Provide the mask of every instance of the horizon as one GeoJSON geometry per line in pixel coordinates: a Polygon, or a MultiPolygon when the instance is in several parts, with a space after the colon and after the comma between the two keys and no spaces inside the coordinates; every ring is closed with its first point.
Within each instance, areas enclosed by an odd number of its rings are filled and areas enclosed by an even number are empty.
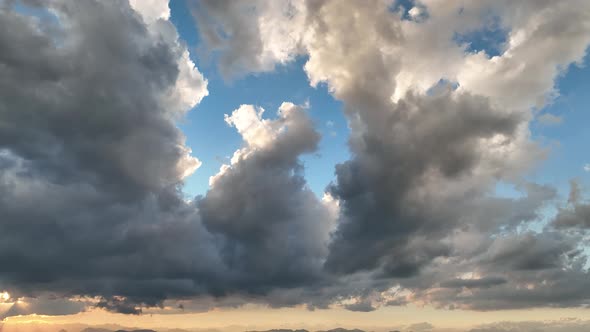
{"type": "Polygon", "coordinates": [[[235,325],[229,325],[224,327],[212,328],[148,328],[124,326],[115,324],[90,325],[81,323],[68,323],[62,324],[43,321],[33,321],[26,323],[7,323],[0,325],[0,329],[5,332],[30,332],[39,331],[39,327],[45,332],[148,332],[152,331],[159,332],[277,332],[300,332],[304,331],[313,332],[390,332],[399,331],[418,332],[422,331],[439,332],[487,332],[510,331],[518,332],[539,331],[555,332],[568,331],[581,331],[590,327],[590,320],[560,319],[561,320],[531,321],[507,321],[476,325],[468,328],[464,327],[448,328],[438,328],[427,322],[376,327],[367,326],[344,328],[339,326],[333,327],[320,326],[310,327],[289,327],[265,329],[257,329],[253,326],[235,325]]]}

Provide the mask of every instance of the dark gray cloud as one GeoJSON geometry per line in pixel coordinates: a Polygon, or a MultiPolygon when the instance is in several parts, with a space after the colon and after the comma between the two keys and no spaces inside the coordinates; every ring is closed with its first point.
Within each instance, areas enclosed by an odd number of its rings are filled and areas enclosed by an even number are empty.
{"type": "Polygon", "coordinates": [[[345,305],[344,307],[349,310],[351,311],[362,312],[370,312],[376,310],[376,309],[370,301],[361,301],[359,302],[345,305]]]}
{"type": "Polygon", "coordinates": [[[142,303],[137,303],[129,300],[126,298],[110,297],[112,298],[102,298],[96,305],[96,307],[105,309],[109,311],[126,314],[131,314],[136,315],[141,314],[142,310],[139,306],[142,303]]]}
{"type": "MultiPolygon", "coordinates": [[[[174,27],[165,20],[147,26],[125,1],[103,2],[87,0],[79,2],[47,1],[35,9],[41,17],[23,15],[8,5],[0,11],[0,129],[0,239],[1,285],[17,297],[37,295],[47,290],[61,296],[122,296],[138,303],[155,305],[168,296],[181,296],[205,292],[205,288],[192,281],[215,271],[218,266],[214,240],[200,224],[196,208],[182,201],[179,189],[183,177],[198,167],[174,121],[185,110],[177,109],[178,103],[170,101],[181,78],[184,47],[177,41],[174,27]]],[[[207,82],[202,81],[192,92],[199,94],[207,82]]]]}
{"type": "MultiPolygon", "coordinates": [[[[586,265],[587,258],[580,250],[580,237],[547,230],[541,233],[529,232],[522,234],[510,234],[498,235],[485,245],[487,250],[455,266],[459,270],[471,271],[459,281],[453,281],[450,286],[447,281],[440,284],[441,288],[429,291],[427,296],[432,303],[436,303],[442,307],[484,310],[510,309],[536,307],[560,307],[583,306],[587,303],[589,294],[586,290],[588,286],[589,274],[586,265]],[[468,287],[479,284],[483,287],[468,287]]],[[[437,278],[445,273],[438,273],[437,278]]]]}
{"type": "Polygon", "coordinates": [[[484,277],[486,278],[470,279],[461,279],[459,278],[446,281],[441,283],[441,287],[450,288],[485,288],[504,284],[508,281],[506,279],[499,277],[484,277]]]}
{"type": "Polygon", "coordinates": [[[327,266],[335,271],[352,272],[361,269],[373,269],[382,265],[386,273],[393,276],[406,277],[417,274],[421,266],[436,257],[450,255],[450,249],[447,245],[437,242],[456,226],[462,213],[454,215],[469,197],[445,197],[436,192],[419,193],[430,197],[415,197],[420,190],[431,190],[423,182],[440,178],[441,185],[447,180],[471,175],[481,163],[487,162],[485,149],[480,142],[497,134],[508,137],[512,136],[520,120],[517,116],[501,114],[491,109],[486,100],[468,95],[453,96],[450,91],[437,96],[421,97],[410,95],[395,105],[378,113],[376,108],[367,116],[360,114],[358,127],[365,126],[365,130],[351,139],[351,148],[356,158],[336,167],[337,182],[329,188],[332,195],[340,200],[343,217],[335,236],[327,266]],[[410,240],[421,235],[426,240],[417,247],[410,240]]]}
{"type": "Polygon", "coordinates": [[[210,191],[197,203],[204,224],[210,232],[223,238],[222,258],[227,266],[238,273],[236,283],[244,289],[251,289],[255,293],[265,293],[277,286],[292,287],[310,284],[320,277],[323,260],[326,255],[330,223],[329,211],[307,186],[303,177],[303,168],[299,160],[300,154],[312,152],[318,147],[319,135],[301,107],[288,103],[283,103],[279,110],[279,118],[275,120],[262,120],[259,111],[248,105],[243,105],[225,120],[236,127],[246,142],[246,146],[234,154],[231,165],[225,165],[212,180],[210,191]]]}
{"type": "MultiPolygon", "coordinates": [[[[288,288],[318,282],[322,277],[321,270],[330,228],[328,210],[306,186],[298,156],[316,150],[319,137],[302,108],[287,103],[282,106],[277,121],[258,120],[272,131],[263,146],[251,141],[245,132],[246,145],[235,163],[216,176],[216,182],[207,195],[186,203],[181,192],[182,179],[200,164],[191,155],[175,122],[185,112],[173,98],[183,74],[185,47],[178,43],[176,33],[170,22],[163,20],[148,23],[124,1],[107,2],[86,0],[81,2],[51,1],[36,9],[52,18],[45,21],[21,14],[10,6],[0,11],[0,45],[3,50],[0,58],[0,211],[3,217],[0,223],[0,286],[9,290],[14,298],[33,297],[49,292],[62,299],[74,296],[98,297],[98,303],[86,298],[81,303],[123,313],[138,314],[145,307],[160,307],[166,299],[180,300],[203,296],[236,296],[236,302],[215,301],[213,305],[236,305],[240,296],[256,300],[276,288],[288,288]]],[[[277,299],[275,305],[293,305],[304,300],[299,298],[294,302],[277,299]]],[[[19,312],[15,306],[8,314],[19,312]]]]}
{"type": "Polygon", "coordinates": [[[164,92],[175,84],[179,73],[177,61],[182,50],[152,37],[137,15],[126,4],[119,2],[110,5],[88,1],[78,7],[56,2],[53,8],[56,12],[61,25],[46,23],[35,24],[32,19],[10,11],[2,11],[2,83],[3,130],[0,134],[2,146],[31,163],[31,171],[45,174],[58,183],[92,178],[93,185],[127,199],[141,198],[142,193],[162,190],[177,183],[185,170],[198,166],[197,161],[190,158],[182,135],[171,120],[174,110],[168,109],[164,103],[164,92]],[[90,12],[99,12],[100,16],[91,15],[90,12]]]}

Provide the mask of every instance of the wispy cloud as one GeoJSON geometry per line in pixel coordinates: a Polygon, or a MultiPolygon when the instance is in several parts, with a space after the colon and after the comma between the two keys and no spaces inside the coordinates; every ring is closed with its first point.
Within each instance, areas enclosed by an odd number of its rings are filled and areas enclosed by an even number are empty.
{"type": "Polygon", "coordinates": [[[538,121],[542,124],[547,126],[551,126],[560,124],[563,122],[563,118],[549,113],[545,113],[538,117],[538,121]]]}

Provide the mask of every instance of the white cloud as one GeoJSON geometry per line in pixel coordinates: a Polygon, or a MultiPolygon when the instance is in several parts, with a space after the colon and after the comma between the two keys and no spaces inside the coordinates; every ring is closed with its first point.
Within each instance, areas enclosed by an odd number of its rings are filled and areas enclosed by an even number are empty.
{"type": "Polygon", "coordinates": [[[416,19],[420,17],[423,13],[423,9],[419,7],[416,6],[412,8],[408,11],[408,13],[413,19],[416,19]]]}
{"type": "Polygon", "coordinates": [[[169,43],[175,46],[178,51],[179,55],[177,60],[179,73],[174,87],[166,91],[166,98],[173,115],[182,114],[194,107],[208,94],[207,86],[208,82],[199,71],[192,59],[186,45],[181,41],[175,26],[169,21],[170,15],[169,0],[129,0],[131,7],[141,15],[151,33],[157,38],[163,38],[169,43]]]}
{"type": "Polygon", "coordinates": [[[179,75],[174,89],[171,90],[168,95],[169,101],[177,109],[187,111],[201,102],[204,97],[208,95],[208,90],[207,88],[208,82],[199,71],[195,64],[190,58],[190,54],[188,50],[184,50],[181,57],[178,61],[179,71],[179,75]]]}
{"type": "Polygon", "coordinates": [[[257,108],[251,105],[242,105],[230,115],[225,114],[225,122],[232,126],[234,126],[242,136],[245,142],[252,148],[262,148],[268,144],[273,140],[277,133],[272,126],[269,120],[262,119],[262,115],[265,110],[261,107],[257,108]]]}
{"type": "Polygon", "coordinates": [[[545,113],[538,117],[538,121],[542,124],[546,126],[551,126],[560,124],[563,122],[563,118],[559,116],[554,115],[550,113],[545,113]]]}
{"type": "Polygon", "coordinates": [[[170,16],[169,0],[128,0],[133,9],[140,13],[146,23],[150,24],[158,20],[158,19],[169,20],[170,16]]]}

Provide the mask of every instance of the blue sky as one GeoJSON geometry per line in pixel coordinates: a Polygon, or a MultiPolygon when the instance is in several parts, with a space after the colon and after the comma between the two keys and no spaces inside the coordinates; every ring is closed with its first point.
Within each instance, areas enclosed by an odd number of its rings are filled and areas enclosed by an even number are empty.
{"type": "Polygon", "coordinates": [[[590,96],[587,91],[590,86],[590,57],[586,56],[582,66],[570,65],[565,75],[558,78],[556,86],[560,94],[553,103],[540,112],[553,114],[562,118],[562,122],[554,125],[545,125],[537,121],[532,123],[531,130],[533,138],[545,144],[551,148],[549,157],[532,175],[533,180],[537,180],[557,187],[566,196],[569,189],[568,181],[575,178],[587,187],[590,182],[590,172],[584,170],[584,166],[590,162],[589,146],[590,140],[590,131],[588,127],[590,120],[589,106],[590,102],[590,96]]]}

